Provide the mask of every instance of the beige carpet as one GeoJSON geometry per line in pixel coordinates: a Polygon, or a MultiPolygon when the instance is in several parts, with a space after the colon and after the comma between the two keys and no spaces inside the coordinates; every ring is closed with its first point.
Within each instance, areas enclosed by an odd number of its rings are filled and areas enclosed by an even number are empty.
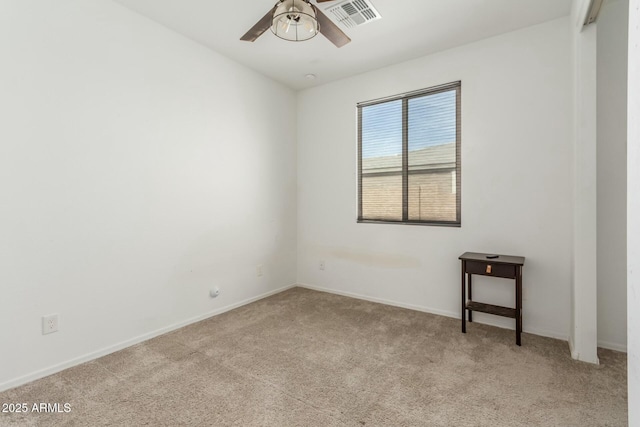
{"type": "Polygon", "coordinates": [[[50,414],[0,414],[0,425],[159,426],[454,426],[626,426],[627,413],[626,354],[601,349],[599,367],[571,360],[566,342],[524,334],[522,347],[515,346],[514,332],[478,324],[470,324],[466,335],[461,334],[458,320],[297,288],[274,296],[21,387],[0,394],[0,402],[26,402],[71,403],[71,412],[50,414]]]}

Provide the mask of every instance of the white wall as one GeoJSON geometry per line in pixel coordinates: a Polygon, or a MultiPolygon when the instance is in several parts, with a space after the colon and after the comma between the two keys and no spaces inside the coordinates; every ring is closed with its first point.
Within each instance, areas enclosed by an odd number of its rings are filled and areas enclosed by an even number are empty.
{"type": "Polygon", "coordinates": [[[628,376],[629,426],[640,426],[640,272],[640,185],[640,119],[640,0],[630,0],[629,14],[628,87],[628,136],[627,185],[628,202],[627,209],[628,239],[627,243],[628,279],[627,309],[628,313],[628,376]]]}
{"type": "Polygon", "coordinates": [[[620,0],[604,5],[598,18],[597,53],[597,208],[598,226],[597,230],[598,324],[598,345],[626,351],[626,243],[626,187],[627,98],[628,14],[629,0],[620,0]]]}
{"type": "Polygon", "coordinates": [[[295,124],[289,119],[296,114],[294,92],[107,0],[4,0],[0,7],[0,118],[0,344],[0,390],[116,348],[295,282],[296,210],[295,124]],[[60,314],[60,332],[41,336],[41,315],[60,314]],[[217,300],[208,298],[208,289],[218,285],[223,292],[217,300]],[[256,265],[264,264],[265,276],[256,278],[256,265]]]}
{"type": "MultiPolygon", "coordinates": [[[[567,338],[569,332],[573,211],[572,198],[573,172],[573,69],[569,19],[564,18],[301,92],[298,99],[298,282],[332,291],[358,295],[452,316],[459,316],[460,277],[458,256],[465,251],[482,251],[525,256],[524,277],[524,330],[539,334],[567,338]],[[455,81],[462,80],[462,228],[423,226],[356,224],[356,102],[455,81]],[[319,260],[326,260],[326,270],[319,271],[319,260]]],[[[475,282],[474,297],[499,304],[513,304],[514,293],[512,281],[480,278],[475,282]]],[[[513,327],[513,320],[479,314],[477,320],[513,327]]]]}

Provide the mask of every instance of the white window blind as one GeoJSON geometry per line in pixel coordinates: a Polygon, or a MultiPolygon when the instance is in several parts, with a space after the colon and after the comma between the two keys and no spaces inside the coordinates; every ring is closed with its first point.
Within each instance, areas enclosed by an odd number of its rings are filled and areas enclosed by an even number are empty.
{"type": "Polygon", "coordinates": [[[388,222],[445,225],[461,225],[461,208],[460,107],[461,85],[459,81],[449,84],[388,98],[358,104],[358,222],[388,222]]]}

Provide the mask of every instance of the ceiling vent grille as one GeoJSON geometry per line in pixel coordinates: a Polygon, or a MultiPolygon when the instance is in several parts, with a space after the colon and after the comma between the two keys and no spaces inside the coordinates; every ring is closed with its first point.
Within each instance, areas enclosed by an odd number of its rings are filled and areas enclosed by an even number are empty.
{"type": "Polygon", "coordinates": [[[334,19],[338,22],[349,28],[355,27],[381,18],[381,16],[368,0],[347,0],[330,7],[326,11],[333,15],[334,19]]]}

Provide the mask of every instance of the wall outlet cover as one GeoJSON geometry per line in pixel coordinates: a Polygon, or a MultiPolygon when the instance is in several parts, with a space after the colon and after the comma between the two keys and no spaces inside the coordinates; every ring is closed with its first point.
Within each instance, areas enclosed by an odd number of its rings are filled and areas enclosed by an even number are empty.
{"type": "Polygon", "coordinates": [[[59,327],[59,314],[51,314],[53,315],[43,316],[42,319],[42,334],[44,335],[52,333],[57,332],[59,327]]]}

